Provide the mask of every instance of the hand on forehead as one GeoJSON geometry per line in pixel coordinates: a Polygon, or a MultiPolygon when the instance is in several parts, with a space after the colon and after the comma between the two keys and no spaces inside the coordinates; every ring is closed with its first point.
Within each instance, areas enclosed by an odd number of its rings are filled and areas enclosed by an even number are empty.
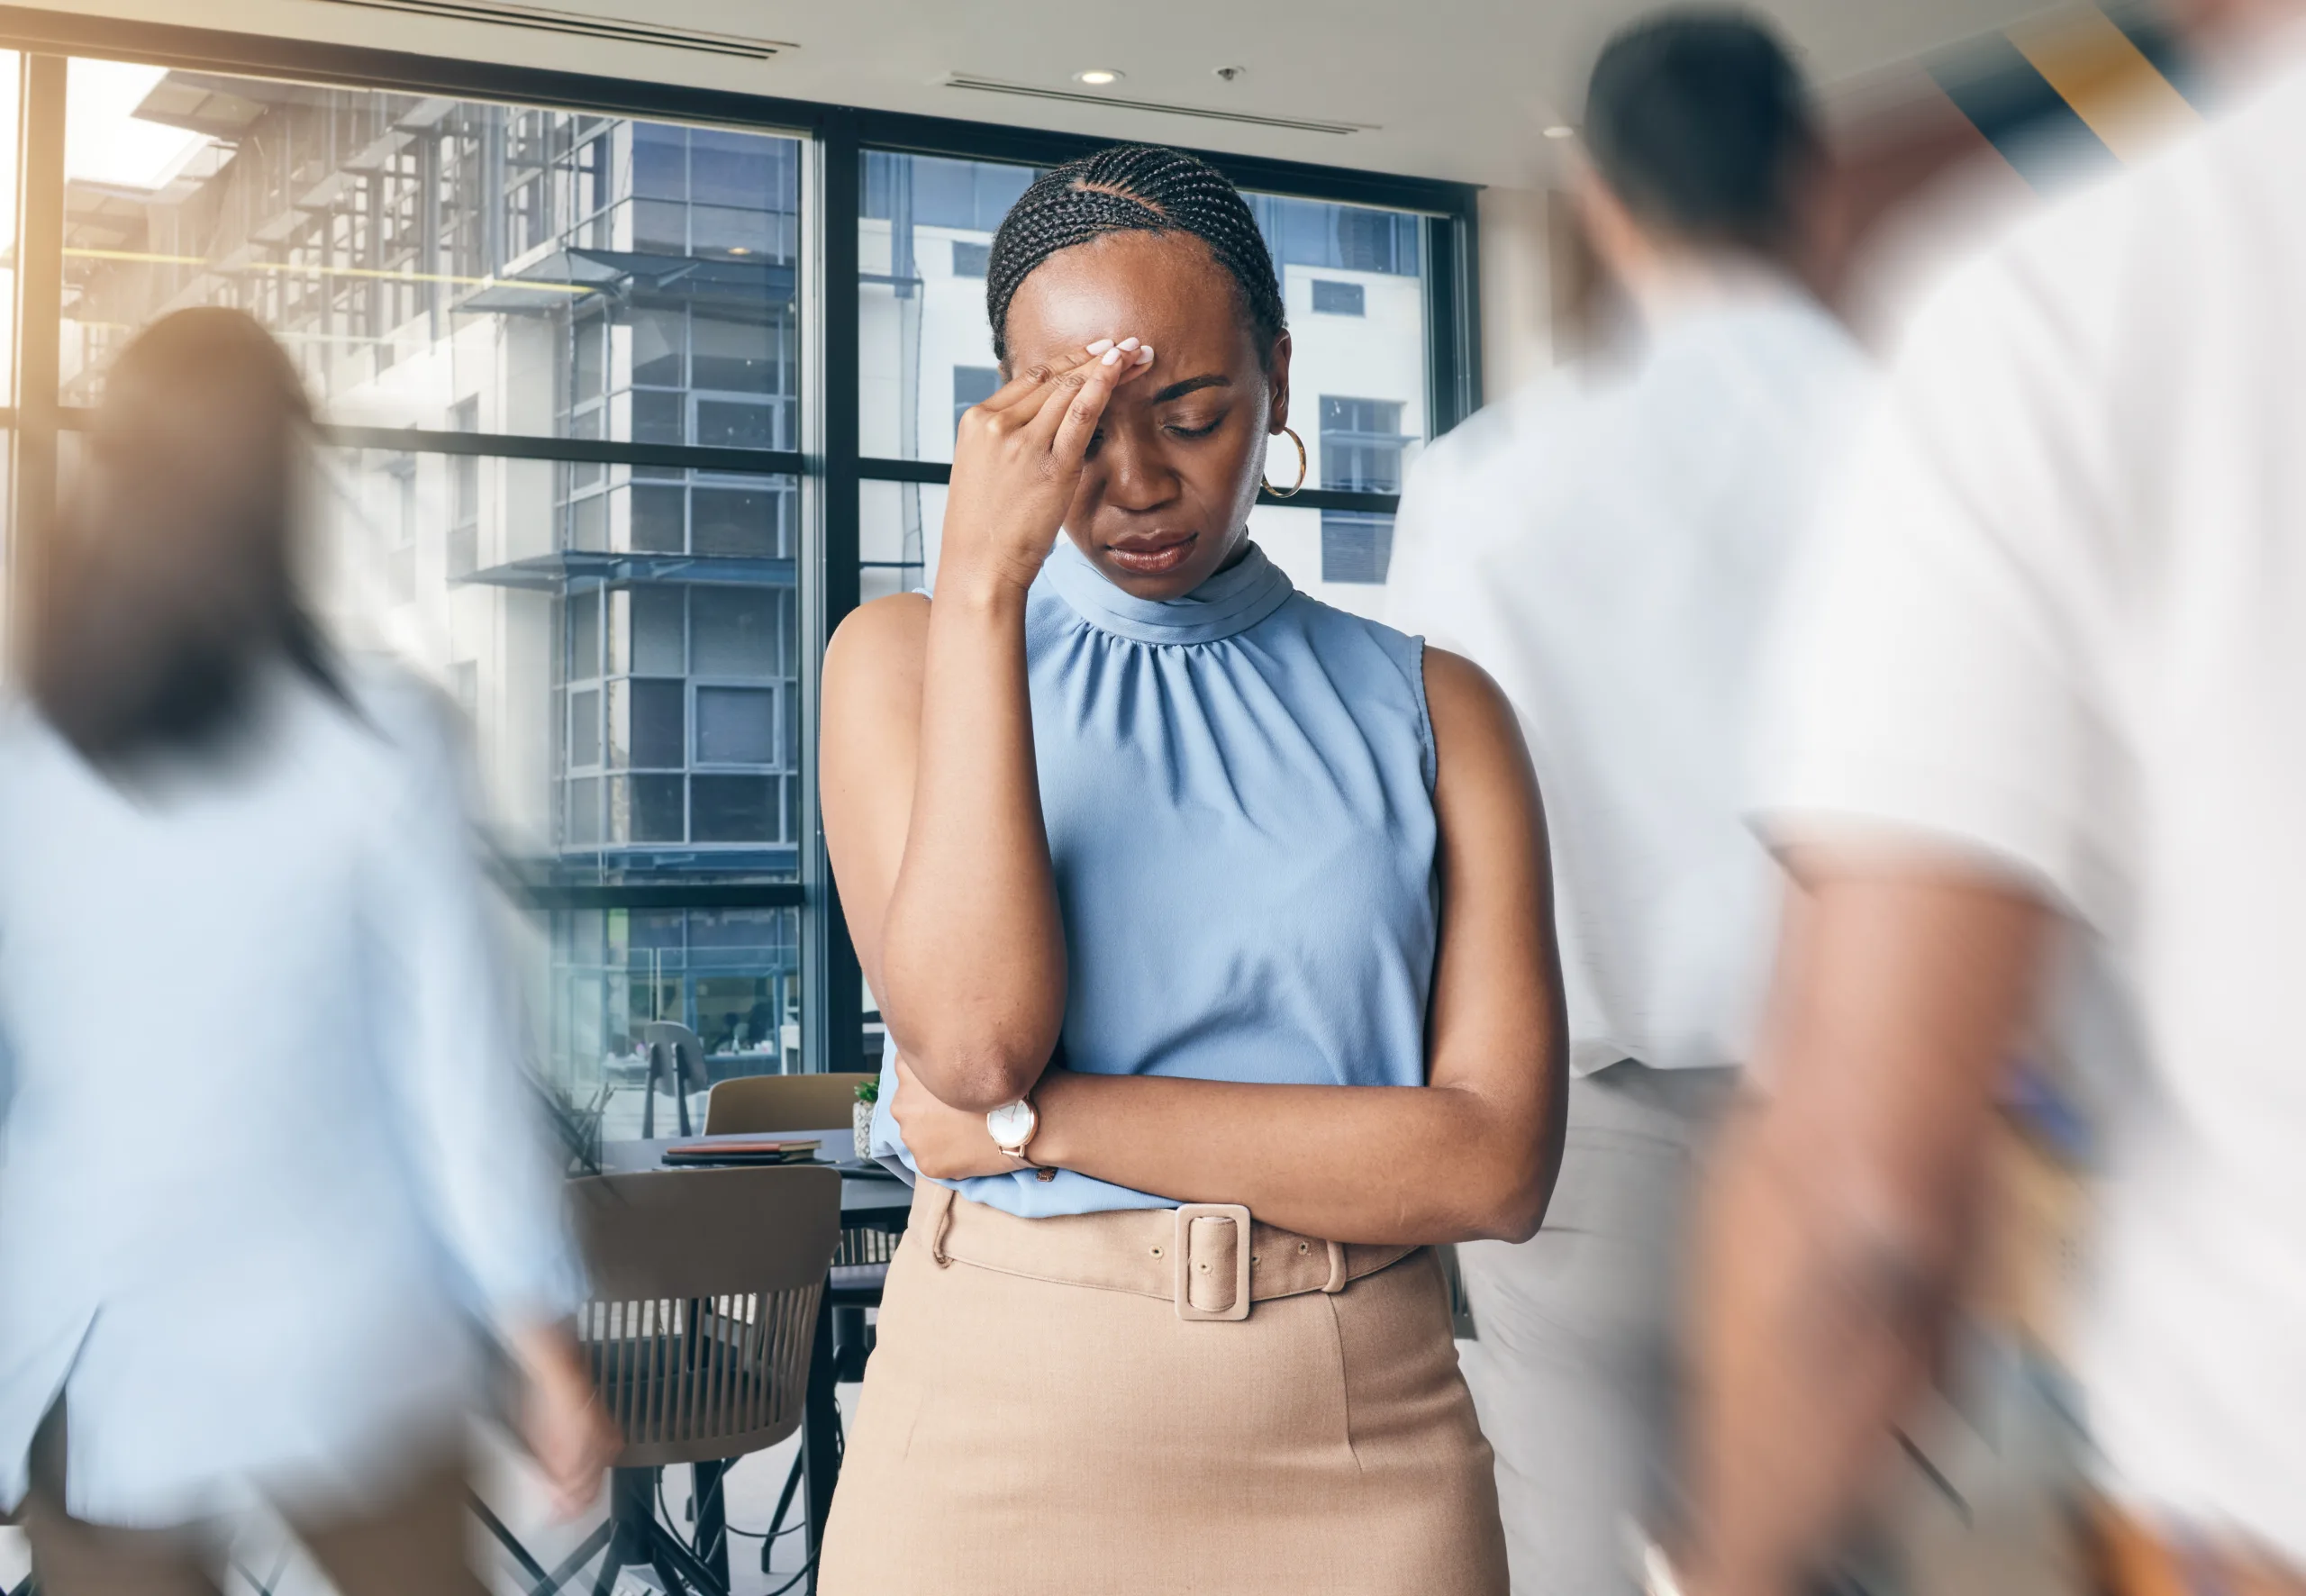
{"type": "MultiPolygon", "coordinates": [[[[1156,350],[1155,370],[1162,379],[1219,373],[1238,380],[1258,368],[1257,355],[1235,284],[1202,240],[1187,233],[1110,233],[1053,253],[1021,284],[1009,309],[1006,338],[1012,375],[1042,363],[1060,368],[1078,361],[1086,346],[1102,339],[1136,338],[1156,350]]],[[[1141,395],[1158,387],[1140,383],[1130,385],[1141,395]]]]}

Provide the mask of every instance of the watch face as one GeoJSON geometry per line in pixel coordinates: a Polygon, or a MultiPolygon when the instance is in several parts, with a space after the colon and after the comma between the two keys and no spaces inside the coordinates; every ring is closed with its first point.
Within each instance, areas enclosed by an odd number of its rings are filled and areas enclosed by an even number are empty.
{"type": "Polygon", "coordinates": [[[1005,1148],[1018,1147],[1030,1136],[1034,1124],[1034,1114],[1030,1104],[1021,1099],[990,1111],[986,1116],[988,1128],[996,1144],[1005,1148]]]}

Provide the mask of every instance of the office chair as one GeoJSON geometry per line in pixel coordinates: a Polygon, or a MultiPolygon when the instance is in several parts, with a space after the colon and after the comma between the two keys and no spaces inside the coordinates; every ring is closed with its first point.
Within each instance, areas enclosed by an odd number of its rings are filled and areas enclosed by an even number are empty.
{"type": "Polygon", "coordinates": [[[729,1575],[721,1479],[731,1461],[781,1443],[801,1427],[819,1309],[840,1232],[840,1175],[821,1165],[667,1171],[576,1179],[568,1189],[595,1296],[580,1311],[576,1325],[606,1411],[625,1439],[613,1469],[608,1518],[558,1569],[546,1573],[485,1505],[475,1502],[484,1523],[536,1582],[531,1596],[549,1596],[599,1555],[595,1596],[606,1596],[624,1566],[649,1566],[671,1596],[728,1596],[729,1575]],[[695,1465],[697,1525],[694,1546],[657,1516],[658,1476],[665,1465],[695,1465]]]}
{"type": "Polygon", "coordinates": [[[643,1140],[654,1138],[655,1100],[660,1077],[675,1098],[678,1134],[685,1138],[693,1134],[687,1098],[692,1092],[707,1088],[709,1079],[701,1039],[687,1026],[676,1022],[657,1021],[643,1025],[641,1037],[648,1056],[642,1130],[643,1140]]]}

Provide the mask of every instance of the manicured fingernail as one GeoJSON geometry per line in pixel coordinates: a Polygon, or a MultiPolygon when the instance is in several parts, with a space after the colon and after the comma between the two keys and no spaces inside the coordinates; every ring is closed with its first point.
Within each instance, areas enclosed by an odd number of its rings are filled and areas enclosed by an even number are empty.
{"type": "Polygon", "coordinates": [[[1156,357],[1153,346],[1144,345],[1139,349],[1134,363],[1140,366],[1146,366],[1151,364],[1156,357]]]}
{"type": "Polygon", "coordinates": [[[1110,339],[1102,339],[1086,346],[1086,353],[1092,356],[1102,355],[1113,348],[1113,340],[1110,339]]]}
{"type": "Polygon", "coordinates": [[[1140,340],[1132,336],[1122,340],[1118,346],[1119,349],[1125,352],[1138,349],[1140,340]]]}
{"type": "Polygon", "coordinates": [[[1101,364],[1110,367],[1116,364],[1120,358],[1121,351],[1116,349],[1108,350],[1102,356],[1101,364]]]}

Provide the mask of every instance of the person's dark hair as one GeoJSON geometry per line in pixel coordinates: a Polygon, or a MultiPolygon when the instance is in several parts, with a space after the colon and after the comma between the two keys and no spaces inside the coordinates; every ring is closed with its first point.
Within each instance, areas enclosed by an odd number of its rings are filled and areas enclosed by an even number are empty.
{"type": "Polygon", "coordinates": [[[246,707],[264,665],[281,659],[340,698],[316,624],[302,603],[295,578],[300,512],[312,417],[308,398],[285,351],[254,320],[238,311],[197,307],[166,316],[132,341],[109,369],[75,491],[46,541],[28,633],[26,675],[32,697],[48,721],[91,761],[110,766],[150,752],[205,752],[224,740],[246,707]]]}
{"type": "Polygon", "coordinates": [[[1590,78],[1583,138],[1598,176],[1638,219],[1686,239],[1775,252],[1793,239],[1799,186],[1820,146],[1809,95],[1801,74],[1769,26],[1739,10],[1685,9],[1653,16],[1615,35],[1602,50],[1590,78]]]}
{"type": "Polygon", "coordinates": [[[992,242],[987,265],[987,307],[996,359],[1007,366],[1006,320],[1011,302],[1028,276],[1057,251],[1117,232],[1186,233],[1201,240],[1235,283],[1263,360],[1286,326],[1282,296],[1269,251],[1246,203],[1231,183],[1208,164],[1190,155],[1157,146],[1114,146],[1051,168],[1036,178],[1004,217],[992,242]]]}

